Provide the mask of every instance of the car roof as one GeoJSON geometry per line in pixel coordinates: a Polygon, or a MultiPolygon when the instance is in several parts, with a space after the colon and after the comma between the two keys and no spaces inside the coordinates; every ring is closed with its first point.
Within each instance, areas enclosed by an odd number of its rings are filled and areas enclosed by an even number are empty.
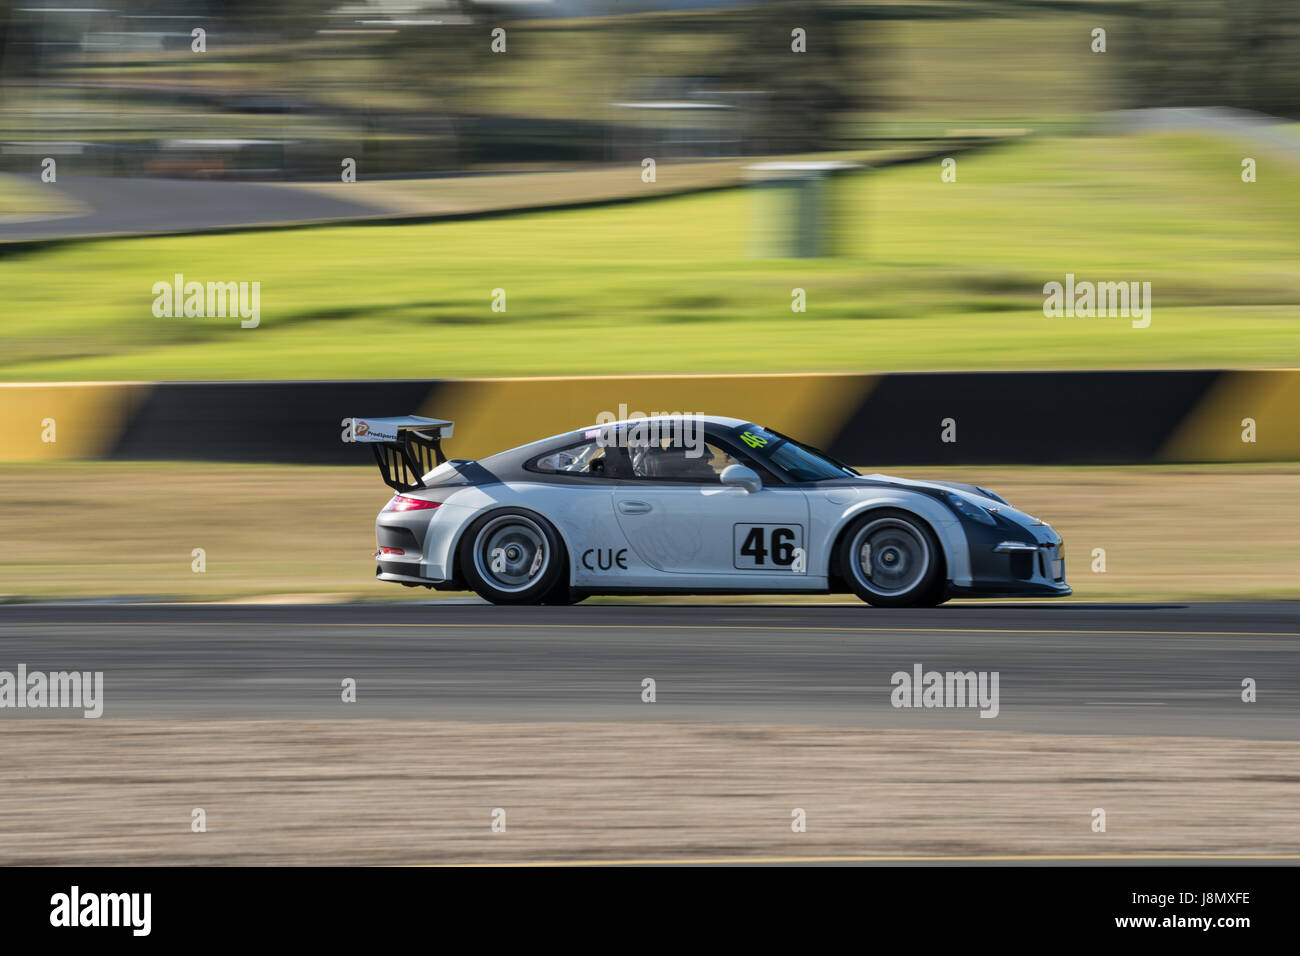
{"type": "Polygon", "coordinates": [[[713,425],[723,429],[731,429],[751,424],[750,421],[723,416],[699,414],[674,414],[670,413],[629,418],[615,421],[600,421],[529,444],[540,444],[554,440],[580,440],[585,437],[591,437],[587,433],[599,429],[627,427],[662,422],[690,422],[702,425],[713,425]]]}
{"type": "Polygon", "coordinates": [[[574,442],[580,442],[596,429],[612,428],[652,422],[670,421],[686,421],[697,422],[705,426],[715,426],[722,429],[730,429],[751,424],[745,420],[723,416],[698,414],[688,414],[674,415],[670,414],[595,423],[544,438],[491,455],[482,461],[498,466],[517,465],[535,455],[544,453],[554,448],[563,448],[574,442]]]}
{"type": "Polygon", "coordinates": [[[673,420],[687,420],[698,421],[702,423],[719,425],[726,428],[732,428],[749,424],[750,421],[723,416],[689,413],[666,413],[625,419],[617,421],[605,422],[599,422],[587,427],[597,427],[626,425],[639,422],[673,420]]]}

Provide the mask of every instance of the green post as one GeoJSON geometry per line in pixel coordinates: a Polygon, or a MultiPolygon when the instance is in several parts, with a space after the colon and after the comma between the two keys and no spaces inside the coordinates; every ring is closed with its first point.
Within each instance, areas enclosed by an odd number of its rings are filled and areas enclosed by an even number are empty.
{"type": "Polygon", "coordinates": [[[814,162],[775,162],[755,164],[744,168],[753,185],[752,238],[752,255],[769,258],[813,258],[832,254],[834,250],[834,208],[830,179],[835,173],[861,168],[858,163],[818,161],[814,162]]]}

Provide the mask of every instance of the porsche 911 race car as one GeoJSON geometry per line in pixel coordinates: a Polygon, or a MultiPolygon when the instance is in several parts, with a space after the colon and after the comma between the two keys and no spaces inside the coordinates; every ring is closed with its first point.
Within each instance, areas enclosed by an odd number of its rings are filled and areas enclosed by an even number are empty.
{"type": "Polygon", "coordinates": [[[988,489],[949,482],[911,480],[862,473],[814,448],[754,422],[694,414],[603,422],[496,454],[481,460],[446,459],[440,443],[452,434],[453,422],[420,417],[352,419],[354,441],[370,444],[385,481],[397,493],[376,518],[378,579],[444,590],[472,590],[490,602],[502,604],[572,604],[594,594],[711,594],[852,592],[870,605],[933,606],[953,597],[1055,597],[1068,595],[1061,538],[1049,525],[1017,510],[988,489]]]}

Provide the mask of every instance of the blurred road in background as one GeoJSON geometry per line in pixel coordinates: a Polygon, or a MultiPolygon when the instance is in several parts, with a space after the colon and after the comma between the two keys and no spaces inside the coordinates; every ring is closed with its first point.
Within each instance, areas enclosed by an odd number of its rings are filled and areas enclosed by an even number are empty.
{"type": "Polygon", "coordinates": [[[1125,132],[1190,132],[1211,133],[1271,151],[1294,162],[1300,162],[1300,124],[1249,111],[1211,107],[1205,108],[1184,107],[1129,110],[1113,113],[1109,118],[1116,129],[1125,132]]]}
{"type": "MultiPolygon", "coordinates": [[[[97,176],[64,176],[55,184],[43,184],[35,174],[0,179],[0,189],[18,190],[27,203],[24,211],[0,217],[0,242],[52,240],[70,238],[200,233],[230,229],[382,221],[419,221],[541,209],[579,207],[623,200],[641,200],[737,186],[745,182],[748,158],[665,164],[662,181],[644,182],[624,164],[561,165],[530,171],[498,170],[404,178],[383,178],[353,183],[322,181],[291,183],[97,176]]],[[[884,147],[844,154],[855,162],[882,167],[994,145],[1015,138],[1010,135],[973,135],[884,147]]]]}
{"type": "MultiPolygon", "coordinates": [[[[56,189],[83,207],[84,212],[0,223],[0,241],[32,240],[74,237],[197,231],[244,226],[360,218],[384,214],[378,207],[323,194],[271,184],[214,181],[67,176],[59,179],[56,189]]],[[[36,176],[23,176],[33,189],[42,188],[36,176]]]]}
{"type": "MultiPolygon", "coordinates": [[[[929,611],[872,609],[861,606],[614,606],[519,608],[436,602],[432,604],[322,606],[158,605],[13,606],[0,609],[0,669],[104,671],[105,717],[374,718],[494,721],[686,720],[866,727],[1295,739],[1300,716],[1300,603],[1168,604],[953,605],[929,611]],[[1000,673],[1000,709],[995,719],[981,719],[975,709],[896,709],[890,704],[891,674],[925,670],[1000,673]],[[357,703],[341,704],[341,681],[357,681],[357,703]],[[1241,702],[1244,678],[1258,681],[1258,702],[1241,702]],[[642,679],[656,680],[657,702],[641,702],[642,679]]],[[[34,713],[7,709],[6,717],[34,713]]]]}

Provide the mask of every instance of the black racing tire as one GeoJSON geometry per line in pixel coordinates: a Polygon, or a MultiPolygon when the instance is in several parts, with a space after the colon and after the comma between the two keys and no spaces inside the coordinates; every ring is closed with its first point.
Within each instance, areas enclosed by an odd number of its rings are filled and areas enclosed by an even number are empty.
{"type": "Polygon", "coordinates": [[[895,509],[874,510],[855,520],[839,541],[838,565],[846,583],[861,600],[873,606],[886,607],[930,607],[942,603],[948,596],[943,554],[937,538],[927,522],[912,513],[895,509]]]}
{"type": "Polygon", "coordinates": [[[458,562],[466,581],[479,596],[494,604],[542,604],[559,587],[567,588],[569,570],[567,553],[559,534],[547,520],[534,512],[520,508],[507,508],[494,511],[475,520],[463,535],[458,548],[458,562]]]}

